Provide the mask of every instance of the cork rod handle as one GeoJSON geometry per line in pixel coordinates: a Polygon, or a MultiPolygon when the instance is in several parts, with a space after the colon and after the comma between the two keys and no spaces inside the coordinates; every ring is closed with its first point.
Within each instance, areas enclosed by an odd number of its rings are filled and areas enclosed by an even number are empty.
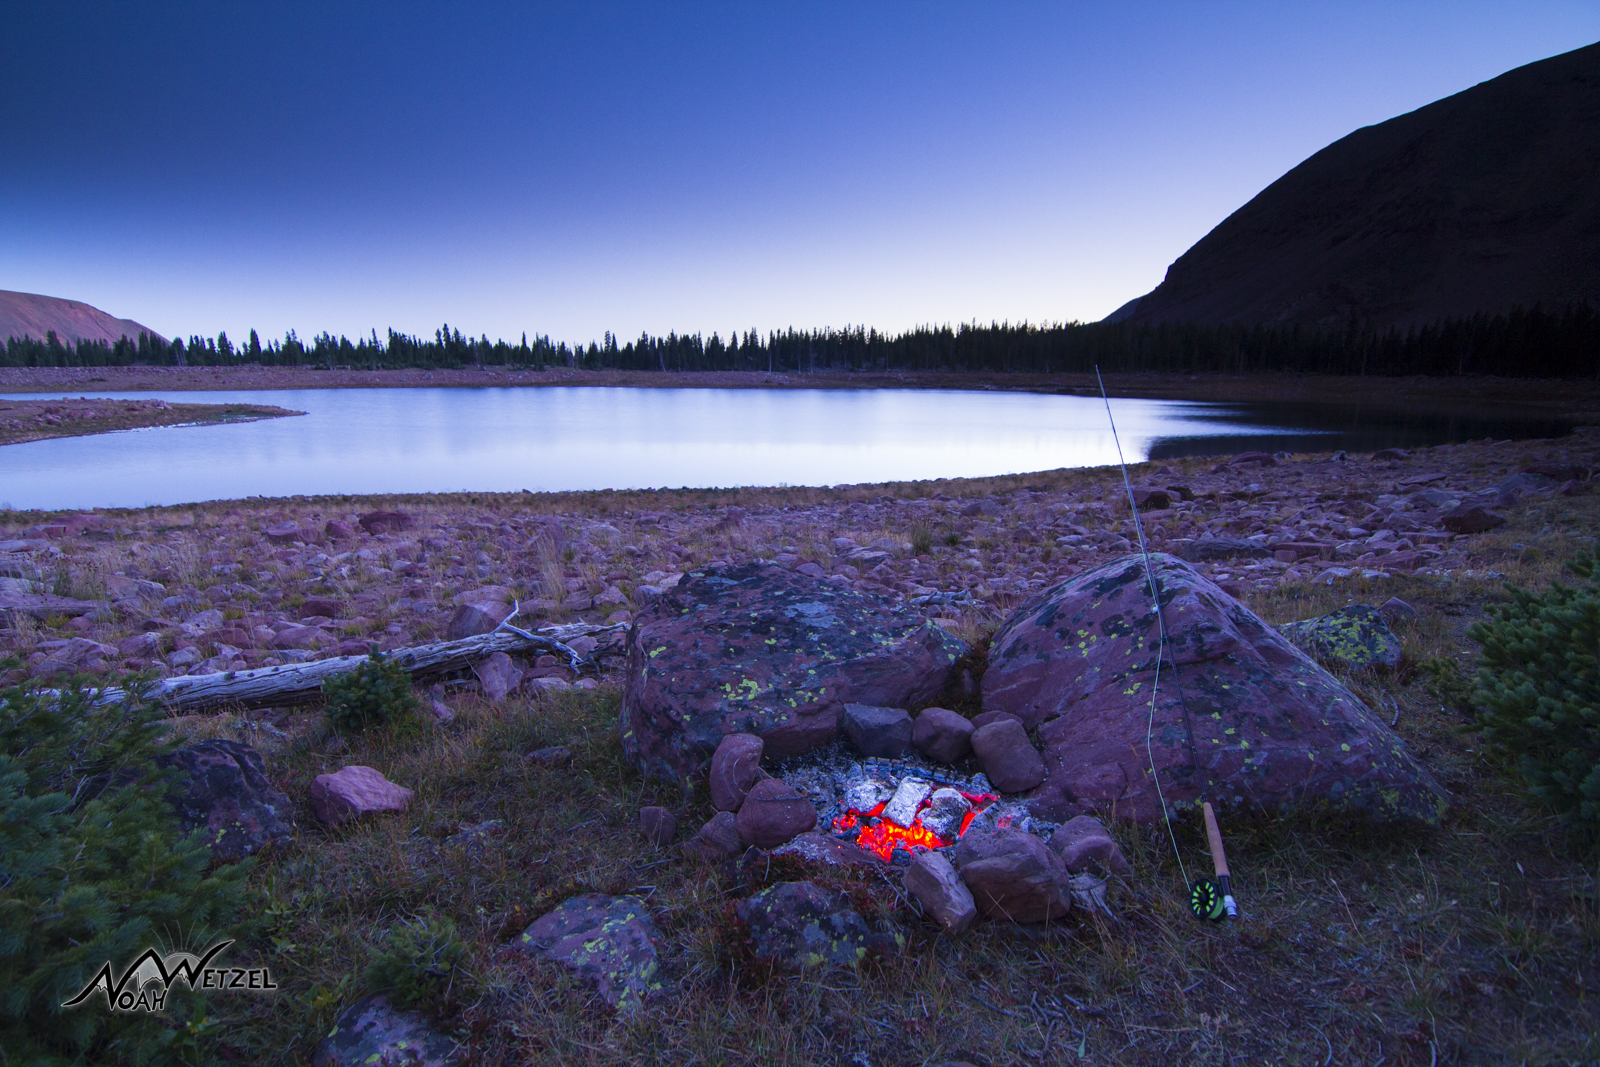
{"type": "Polygon", "coordinates": [[[1216,875],[1220,878],[1229,876],[1229,871],[1219,827],[1211,803],[1206,801],[1203,805],[1204,821],[1216,875]]]}

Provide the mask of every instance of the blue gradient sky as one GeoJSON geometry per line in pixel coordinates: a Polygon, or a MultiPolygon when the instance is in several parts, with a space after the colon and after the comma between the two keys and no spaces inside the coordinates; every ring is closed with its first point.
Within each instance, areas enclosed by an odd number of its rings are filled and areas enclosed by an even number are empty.
{"type": "Polygon", "coordinates": [[[1285,170],[1333,140],[1523,64],[1600,40],[1600,3],[1582,2],[1305,4],[731,3],[442,4],[8,3],[0,7],[0,287],[81,299],[170,335],[403,331],[429,335],[444,320],[468,333],[586,341],[599,335],[867,325],[894,331],[921,323],[1096,319],[1155,285],[1172,259],[1285,170]]]}

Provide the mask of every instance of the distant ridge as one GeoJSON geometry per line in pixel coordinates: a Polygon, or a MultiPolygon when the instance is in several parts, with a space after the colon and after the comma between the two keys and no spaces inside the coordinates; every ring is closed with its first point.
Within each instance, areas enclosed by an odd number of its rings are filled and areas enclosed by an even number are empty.
{"type": "Polygon", "coordinates": [[[118,319],[84,302],[35,294],[0,290],[0,340],[29,337],[43,342],[51,330],[65,343],[75,343],[82,340],[114,343],[125,336],[136,342],[142,332],[166,343],[166,339],[147,327],[131,319],[118,319]]]}
{"type": "Polygon", "coordinates": [[[1138,324],[1166,322],[1333,325],[1357,319],[1383,328],[1543,304],[1548,311],[1584,301],[1600,308],[1600,43],[1528,65],[1402,116],[1356,131],[1308,158],[1237,210],[1172,264],[1159,287],[1111,315],[1138,324]]]}

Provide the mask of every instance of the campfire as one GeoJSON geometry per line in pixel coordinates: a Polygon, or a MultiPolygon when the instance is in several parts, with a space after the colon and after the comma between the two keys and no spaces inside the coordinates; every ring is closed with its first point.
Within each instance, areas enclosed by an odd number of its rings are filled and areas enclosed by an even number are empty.
{"type": "Polygon", "coordinates": [[[786,768],[783,778],[817,805],[820,827],[889,863],[907,862],[916,851],[946,848],[954,844],[976,824],[1027,829],[1034,823],[1023,806],[1005,802],[981,773],[967,778],[951,775],[946,768],[919,763],[870,759],[853,764],[832,763],[786,768]]]}

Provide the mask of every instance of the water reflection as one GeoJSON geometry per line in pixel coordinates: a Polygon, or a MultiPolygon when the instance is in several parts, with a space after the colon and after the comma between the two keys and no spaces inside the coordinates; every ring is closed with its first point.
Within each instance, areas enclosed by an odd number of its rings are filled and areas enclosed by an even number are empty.
{"type": "MultiPolygon", "coordinates": [[[[23,509],[168,504],[249,496],[756,485],[817,485],[991,475],[1114,463],[1117,451],[1099,398],[982,391],[551,388],[374,389],[98,394],[174,401],[253,402],[306,410],[307,416],[233,425],[163,428],[30,443],[0,448],[0,503],[23,509]]],[[[1351,435],[1386,433],[1376,424],[1353,432],[1298,409],[1125,398],[1111,403],[1128,460],[1260,448],[1356,448],[1351,435]]],[[[1417,444],[1449,427],[1407,423],[1382,444],[1417,444]]],[[[1508,437],[1503,422],[1484,432],[1508,437]]]]}

